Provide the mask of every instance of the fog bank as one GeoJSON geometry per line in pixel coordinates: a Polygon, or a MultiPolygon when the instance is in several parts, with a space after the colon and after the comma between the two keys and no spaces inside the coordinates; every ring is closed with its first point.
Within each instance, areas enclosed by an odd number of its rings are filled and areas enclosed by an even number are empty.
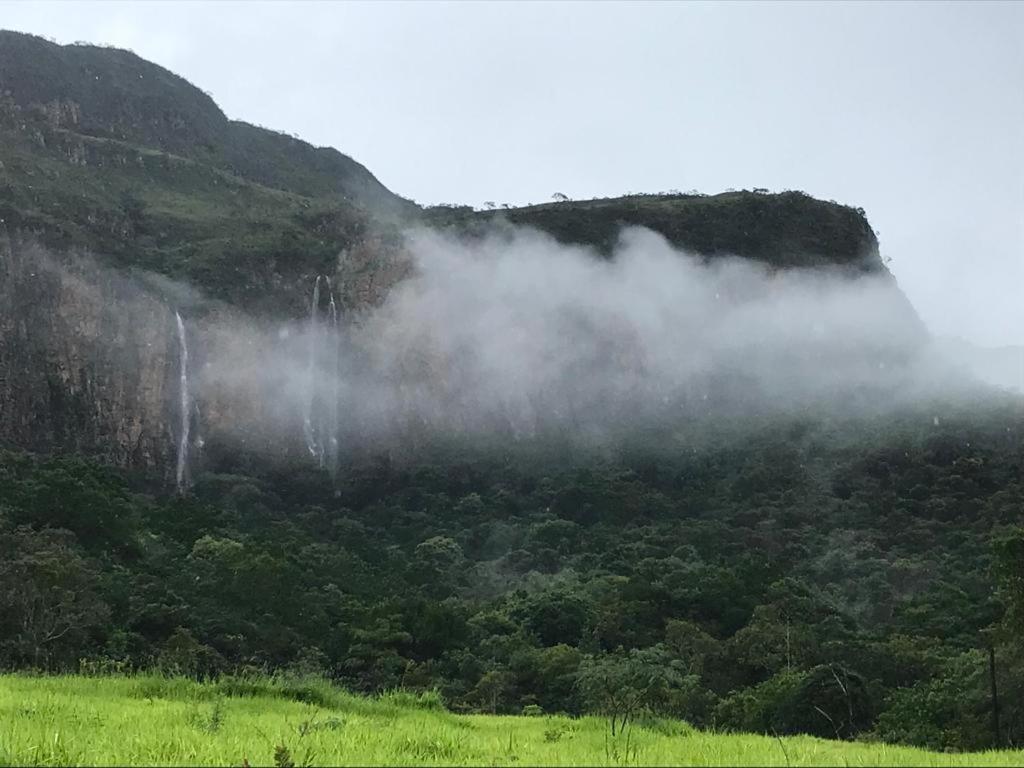
{"type": "Polygon", "coordinates": [[[681,439],[697,424],[824,412],[840,417],[875,414],[936,398],[973,399],[980,391],[969,374],[938,353],[911,307],[889,274],[851,276],[836,270],[776,270],[739,258],[705,259],[677,251],[651,230],[627,229],[610,260],[583,247],[562,245],[543,233],[521,228],[496,230],[481,238],[464,239],[433,230],[415,230],[406,237],[414,274],[393,288],[382,306],[348,317],[335,332],[327,322],[330,291],[320,291],[315,332],[309,319],[280,328],[248,359],[237,351],[255,347],[221,339],[236,350],[207,364],[203,381],[217,389],[259,391],[274,404],[275,422],[298,433],[310,414],[326,453],[387,448],[407,452],[438,437],[524,440],[554,436],[574,444],[606,447],[651,431],[681,439]]]}

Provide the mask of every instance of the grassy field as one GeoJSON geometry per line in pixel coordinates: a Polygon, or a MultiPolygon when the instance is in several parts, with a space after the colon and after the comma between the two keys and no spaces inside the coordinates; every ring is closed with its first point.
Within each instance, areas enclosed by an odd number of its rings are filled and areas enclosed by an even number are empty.
{"type": "Polygon", "coordinates": [[[0,765],[369,765],[900,765],[1024,765],[1024,752],[1009,751],[954,755],[877,744],[833,742],[809,737],[776,738],[699,732],[680,722],[649,720],[612,739],[603,719],[589,718],[456,715],[444,710],[437,696],[394,693],[373,700],[348,694],[322,682],[228,678],[212,684],[150,676],[120,677],[37,677],[10,675],[0,677],[0,765]]]}

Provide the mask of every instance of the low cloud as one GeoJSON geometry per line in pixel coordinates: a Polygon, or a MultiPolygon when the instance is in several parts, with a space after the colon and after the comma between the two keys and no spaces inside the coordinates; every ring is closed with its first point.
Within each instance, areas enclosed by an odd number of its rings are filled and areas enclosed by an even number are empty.
{"type": "Polygon", "coordinates": [[[260,389],[275,405],[276,421],[297,434],[311,421],[313,454],[386,447],[407,452],[436,438],[531,439],[548,436],[585,446],[611,446],[640,434],[677,434],[695,426],[823,411],[841,417],[882,412],[936,398],[973,397],[978,393],[970,378],[937,355],[914,311],[888,273],[852,276],[837,270],[779,270],[738,258],[705,259],[675,250],[660,236],[645,229],[626,229],[610,259],[583,247],[562,245],[543,233],[521,228],[496,230],[483,237],[459,238],[430,229],[408,232],[407,249],[416,266],[411,276],[393,288],[383,305],[333,329],[328,317],[329,288],[322,282],[315,332],[308,322],[283,327],[262,342],[251,366],[236,357],[205,372],[212,383],[260,389]]]}

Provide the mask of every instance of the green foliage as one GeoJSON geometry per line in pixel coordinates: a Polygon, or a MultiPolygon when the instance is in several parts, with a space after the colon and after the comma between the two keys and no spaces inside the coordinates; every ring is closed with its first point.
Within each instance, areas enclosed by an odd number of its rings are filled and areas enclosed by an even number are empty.
{"type": "Polygon", "coordinates": [[[196,706],[190,714],[189,719],[190,723],[198,729],[207,733],[214,734],[221,730],[224,723],[224,708],[222,700],[216,700],[211,707],[202,707],[196,706]]]}
{"type": "Polygon", "coordinates": [[[996,542],[995,567],[1001,597],[1007,608],[1006,623],[1016,632],[1024,631],[1024,527],[1017,526],[1000,536],[996,542]]]}
{"type": "Polygon", "coordinates": [[[683,680],[680,664],[671,660],[668,654],[661,648],[634,649],[627,653],[621,650],[607,655],[586,658],[580,666],[577,683],[587,708],[608,718],[611,735],[614,736],[641,713],[664,711],[671,692],[679,687],[683,680]]]}
{"type": "Polygon", "coordinates": [[[45,528],[36,531],[27,525],[10,529],[0,529],[0,616],[0,656],[6,664],[42,666],[71,664],[90,644],[94,633],[110,621],[110,609],[101,596],[98,570],[76,549],[73,535],[65,530],[45,528]]]}
{"type": "Polygon", "coordinates": [[[420,709],[428,711],[442,711],[446,709],[444,698],[438,690],[415,692],[397,689],[383,693],[378,700],[384,703],[391,704],[398,708],[407,709],[420,709]]]}
{"type": "MultiPolygon", "coordinates": [[[[752,430],[743,444],[702,442],[680,455],[628,454],[576,464],[452,456],[429,466],[355,467],[334,486],[317,472],[229,474],[214,463],[187,498],[168,498],[142,478],[110,471],[82,459],[0,453],[0,605],[13,620],[0,623],[0,664],[7,668],[109,672],[154,668],[216,682],[192,689],[226,697],[272,695],[325,708],[339,706],[337,683],[367,693],[387,692],[392,707],[495,713],[603,713],[616,732],[645,716],[670,716],[722,730],[851,738],[861,735],[946,749],[975,749],[995,744],[990,687],[981,650],[996,642],[1001,739],[1021,739],[1024,664],[1014,639],[1019,631],[1021,551],[1013,516],[1024,506],[1018,472],[1024,464],[1019,417],[1011,410],[993,410],[935,426],[924,416],[847,426],[837,433],[806,430],[795,448],[791,429],[752,430]],[[809,480],[781,491],[766,469],[786,454],[809,480]],[[932,514],[937,500],[959,503],[967,493],[989,495],[960,518],[932,514]]],[[[180,695],[175,683],[139,682],[144,699],[180,695]]],[[[293,740],[282,739],[297,762],[305,758],[293,740]]]]}
{"type": "Polygon", "coordinates": [[[937,750],[958,749],[979,749],[990,745],[992,737],[989,721],[985,656],[981,652],[971,651],[951,659],[939,675],[893,692],[885,709],[879,717],[875,732],[882,739],[896,743],[910,743],[937,750]]]}
{"type": "Polygon", "coordinates": [[[730,731],[772,733],[774,716],[786,703],[792,700],[803,679],[803,672],[790,670],[780,672],[772,677],[754,686],[737,691],[718,703],[714,711],[713,719],[717,726],[730,731]]]}
{"type": "Polygon", "coordinates": [[[156,667],[169,675],[183,675],[203,679],[214,675],[225,666],[223,658],[212,648],[197,641],[188,629],[178,627],[163,645],[156,659],[156,667]]]}
{"type": "Polygon", "coordinates": [[[709,196],[662,194],[543,204],[508,210],[480,212],[470,215],[458,208],[427,212],[436,225],[454,227],[460,231],[477,232],[492,224],[524,224],[552,234],[559,242],[588,244],[607,254],[616,246],[623,226],[642,226],[659,233],[675,246],[703,255],[739,255],[782,267],[837,265],[855,272],[883,270],[876,237],[861,210],[813,199],[800,191],[771,194],[742,191],[709,196]]]}
{"type": "Polygon", "coordinates": [[[839,665],[819,665],[805,672],[791,696],[782,702],[772,721],[773,730],[780,733],[805,733],[839,739],[850,738],[868,729],[874,721],[874,704],[867,686],[862,677],[839,665]]]}

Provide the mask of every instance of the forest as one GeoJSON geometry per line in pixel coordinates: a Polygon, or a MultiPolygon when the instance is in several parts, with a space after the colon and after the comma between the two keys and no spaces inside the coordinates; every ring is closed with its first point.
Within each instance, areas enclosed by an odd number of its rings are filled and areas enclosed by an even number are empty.
{"type": "Polygon", "coordinates": [[[112,469],[82,457],[4,452],[0,464],[0,662],[3,668],[92,673],[157,670],[206,680],[249,671],[322,676],[356,692],[435,691],[453,712],[605,714],[621,724],[643,713],[671,716],[714,730],[872,739],[944,750],[973,750],[1021,743],[1024,664],[1019,639],[1024,613],[1024,530],[1020,526],[1024,423],[1019,402],[1008,399],[970,407],[939,404],[843,425],[788,418],[733,441],[695,443],[691,453],[647,448],[569,457],[558,445],[439,447],[429,460],[394,462],[385,454],[344,467],[335,478],[308,465],[269,463],[239,450],[214,450],[189,494],[173,495],[144,473],[112,469]]]}

